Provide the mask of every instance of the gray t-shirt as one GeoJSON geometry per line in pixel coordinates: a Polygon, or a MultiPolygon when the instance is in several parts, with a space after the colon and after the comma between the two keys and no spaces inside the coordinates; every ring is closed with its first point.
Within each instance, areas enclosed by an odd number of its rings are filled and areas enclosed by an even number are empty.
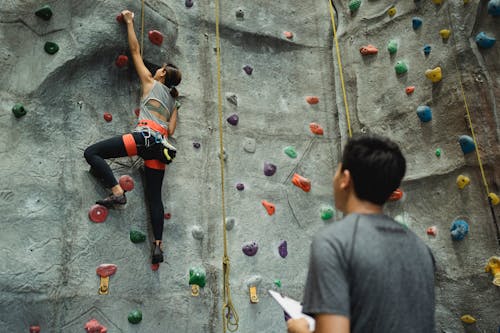
{"type": "Polygon", "coordinates": [[[434,258],[429,248],[412,232],[386,215],[373,215],[351,214],[343,219],[328,226],[315,237],[312,244],[309,271],[304,293],[303,312],[310,315],[321,314],[335,314],[350,317],[351,333],[430,333],[435,332],[434,258]]]}

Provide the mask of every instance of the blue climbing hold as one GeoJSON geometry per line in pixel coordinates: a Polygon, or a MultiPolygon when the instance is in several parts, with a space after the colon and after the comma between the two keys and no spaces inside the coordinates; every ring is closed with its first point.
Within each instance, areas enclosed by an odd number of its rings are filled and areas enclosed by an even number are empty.
{"type": "MultiPolygon", "coordinates": [[[[493,16],[500,16],[500,0],[490,0],[488,3],[488,14],[489,14],[493,16]]],[[[499,329],[499,333],[500,333],[500,327],[499,329]]]]}
{"type": "Polygon", "coordinates": [[[421,27],[423,22],[421,18],[419,17],[413,17],[412,20],[412,26],[414,30],[416,30],[421,27]]]}
{"type": "Polygon", "coordinates": [[[496,40],[495,38],[487,35],[486,34],[485,32],[481,32],[476,35],[475,40],[479,47],[484,48],[491,48],[495,44],[496,40]]]}
{"type": "Polygon", "coordinates": [[[431,46],[427,44],[425,46],[424,44],[423,51],[426,56],[428,56],[429,55],[431,51],[431,46]]]}
{"type": "Polygon", "coordinates": [[[430,107],[428,106],[419,106],[417,109],[417,115],[422,122],[429,122],[431,119],[432,121],[432,111],[430,107]]]}
{"type": "Polygon", "coordinates": [[[468,233],[469,229],[469,226],[467,222],[463,220],[459,219],[453,222],[450,229],[452,239],[456,241],[463,240],[468,233]]]}
{"type": "Polygon", "coordinates": [[[466,135],[461,135],[459,138],[459,143],[464,154],[467,154],[474,151],[476,149],[474,141],[470,136],[466,135]]]}

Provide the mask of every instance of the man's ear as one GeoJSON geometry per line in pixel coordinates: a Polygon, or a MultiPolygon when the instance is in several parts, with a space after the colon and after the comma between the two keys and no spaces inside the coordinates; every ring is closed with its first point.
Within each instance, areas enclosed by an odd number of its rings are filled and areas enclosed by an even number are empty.
{"type": "Polygon", "coordinates": [[[339,183],[340,187],[340,188],[344,190],[348,188],[352,184],[352,180],[351,175],[349,170],[346,169],[341,172],[339,183]]]}

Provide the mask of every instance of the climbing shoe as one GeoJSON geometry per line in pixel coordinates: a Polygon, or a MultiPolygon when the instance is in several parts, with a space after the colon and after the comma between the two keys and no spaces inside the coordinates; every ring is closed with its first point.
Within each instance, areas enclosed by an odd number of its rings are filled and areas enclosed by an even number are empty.
{"type": "Polygon", "coordinates": [[[96,205],[97,204],[104,206],[108,208],[112,208],[117,205],[119,206],[123,206],[127,203],[127,199],[126,198],[125,193],[120,196],[116,196],[113,194],[101,200],[96,201],[96,205]]]}
{"type": "Polygon", "coordinates": [[[152,260],[152,264],[156,264],[160,263],[164,261],[162,246],[155,243],[153,243],[152,260]]]}

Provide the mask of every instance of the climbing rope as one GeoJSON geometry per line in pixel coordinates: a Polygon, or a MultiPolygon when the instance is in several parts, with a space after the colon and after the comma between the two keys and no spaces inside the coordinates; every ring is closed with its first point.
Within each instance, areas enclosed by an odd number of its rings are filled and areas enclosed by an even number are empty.
{"type": "Polygon", "coordinates": [[[227,244],[227,232],[225,224],[226,219],[225,200],[225,177],[224,170],[225,164],[224,158],[223,135],[223,119],[222,96],[221,71],[220,39],[219,24],[219,0],[215,0],[215,14],[216,36],[216,50],[217,72],[218,111],[219,123],[219,140],[220,154],[219,154],[221,178],[221,202],[223,234],[223,245],[224,249],[223,260],[223,285],[224,283],[223,298],[222,316],[223,324],[223,332],[225,333],[227,328],[231,333],[238,329],[239,322],[239,318],[232,302],[230,290],[230,284],[229,280],[230,274],[230,259],[228,255],[227,244]]]}
{"type": "Polygon", "coordinates": [[[143,56],[144,38],[144,28],[145,4],[145,0],[142,0],[141,7],[141,45],[140,49],[141,59],[143,56]]]}
{"type": "Polygon", "coordinates": [[[348,133],[349,137],[352,137],[352,132],[348,105],[346,92],[342,66],[340,54],[340,50],[337,37],[335,20],[334,15],[333,0],[328,0],[329,4],[330,14],[332,24],[333,34],[336,49],[337,61],[338,61],[339,73],[341,84],[343,96],[344,105],[345,105],[346,118],[348,129],[348,133]]]}

